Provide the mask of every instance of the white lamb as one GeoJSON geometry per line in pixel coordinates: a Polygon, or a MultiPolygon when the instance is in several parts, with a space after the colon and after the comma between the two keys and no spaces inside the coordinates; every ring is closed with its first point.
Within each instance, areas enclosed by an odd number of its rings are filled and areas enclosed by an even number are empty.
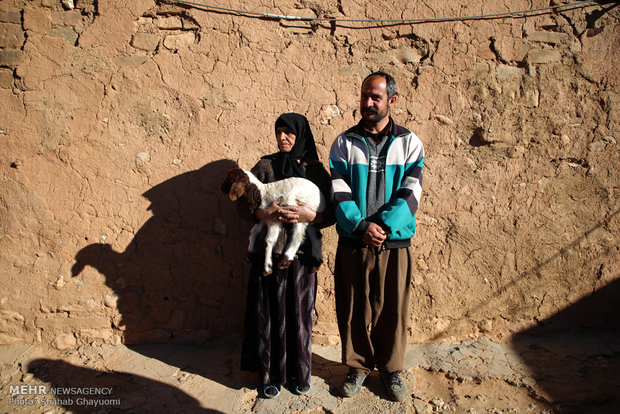
{"type": "MultiPolygon", "coordinates": [[[[280,206],[297,205],[297,202],[302,203],[318,213],[325,211],[326,202],[318,187],[307,179],[295,177],[269,183],[263,183],[249,171],[238,168],[229,171],[222,185],[221,190],[229,195],[230,199],[234,201],[244,196],[251,209],[265,208],[275,201],[282,199],[280,206]]],[[[313,246],[313,250],[320,251],[319,236],[316,229],[305,222],[292,224],[292,233],[287,243],[282,261],[278,264],[278,268],[287,268],[291,263],[304,240],[307,229],[309,238],[313,246]]],[[[250,232],[248,252],[253,254],[257,237],[265,225],[267,226],[265,260],[263,275],[272,274],[272,254],[274,245],[278,239],[283,223],[276,221],[270,220],[257,223],[250,232]]]]}

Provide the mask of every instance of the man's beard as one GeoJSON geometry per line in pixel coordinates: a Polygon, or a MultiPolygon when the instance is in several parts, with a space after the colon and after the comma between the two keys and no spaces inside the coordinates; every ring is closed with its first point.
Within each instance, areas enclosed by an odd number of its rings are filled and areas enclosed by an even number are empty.
{"type": "Polygon", "coordinates": [[[367,122],[377,123],[378,122],[382,120],[388,115],[388,111],[387,110],[383,113],[374,108],[366,108],[361,110],[362,119],[367,122]]]}

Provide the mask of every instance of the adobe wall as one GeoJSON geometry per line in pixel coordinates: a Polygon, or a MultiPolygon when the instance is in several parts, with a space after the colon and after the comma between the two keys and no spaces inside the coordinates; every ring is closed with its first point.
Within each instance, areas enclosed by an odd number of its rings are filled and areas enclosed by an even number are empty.
{"type": "MultiPolygon", "coordinates": [[[[62,349],[93,341],[124,343],[180,341],[192,344],[241,331],[248,267],[243,260],[249,224],[239,222],[230,202],[217,190],[224,174],[234,164],[250,168],[261,155],[277,151],[272,126],[279,113],[293,110],[309,117],[323,162],[336,135],[356,122],[360,81],[373,70],[388,70],[396,79],[400,90],[394,120],[415,132],[426,145],[424,190],[414,242],[416,272],[411,303],[411,343],[488,334],[502,340],[544,320],[619,278],[620,177],[618,77],[620,33],[618,8],[611,4],[536,13],[527,17],[385,25],[314,23],[257,18],[158,1],[80,0],[6,0],[0,3],[0,300],[0,344],[40,342],[62,349]]],[[[437,1],[429,3],[362,1],[283,1],[277,10],[268,1],[218,1],[217,6],[288,15],[361,19],[404,19],[491,14],[549,6],[549,2],[514,0],[506,6],[491,2],[437,1]]],[[[325,232],[325,264],[319,274],[315,342],[337,343],[332,275],[336,237],[333,227],[325,232]]]]}

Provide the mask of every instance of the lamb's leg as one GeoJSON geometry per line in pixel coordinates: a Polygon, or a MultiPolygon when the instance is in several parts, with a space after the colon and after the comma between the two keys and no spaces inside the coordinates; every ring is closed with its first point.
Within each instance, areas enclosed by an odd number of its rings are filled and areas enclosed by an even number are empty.
{"type": "Polygon", "coordinates": [[[305,233],[305,228],[307,227],[307,223],[294,223],[290,238],[287,243],[287,247],[285,251],[284,255],[278,266],[281,269],[289,267],[301,245],[304,239],[305,233]]]}
{"type": "Polygon", "coordinates": [[[247,258],[249,262],[252,256],[255,251],[255,246],[257,238],[261,231],[264,225],[262,222],[261,222],[254,225],[250,232],[249,238],[248,253],[248,254],[247,258]]]}
{"type": "Polygon", "coordinates": [[[277,242],[281,228],[281,224],[277,222],[267,222],[267,234],[265,240],[266,245],[264,270],[263,275],[267,275],[272,273],[272,255],[274,244],[277,242]]]}

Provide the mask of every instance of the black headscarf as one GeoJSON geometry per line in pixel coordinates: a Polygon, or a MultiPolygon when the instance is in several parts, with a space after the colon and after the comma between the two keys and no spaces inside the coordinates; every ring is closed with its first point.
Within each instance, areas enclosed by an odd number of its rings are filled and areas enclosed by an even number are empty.
{"type": "Polygon", "coordinates": [[[290,128],[296,136],[295,143],[290,152],[280,152],[278,157],[280,166],[280,172],[282,178],[295,177],[306,177],[305,167],[297,160],[312,159],[318,160],[318,156],[313,135],[308,122],[305,116],[295,113],[287,113],[279,116],[275,124],[276,134],[278,128],[284,126],[290,128]]]}

